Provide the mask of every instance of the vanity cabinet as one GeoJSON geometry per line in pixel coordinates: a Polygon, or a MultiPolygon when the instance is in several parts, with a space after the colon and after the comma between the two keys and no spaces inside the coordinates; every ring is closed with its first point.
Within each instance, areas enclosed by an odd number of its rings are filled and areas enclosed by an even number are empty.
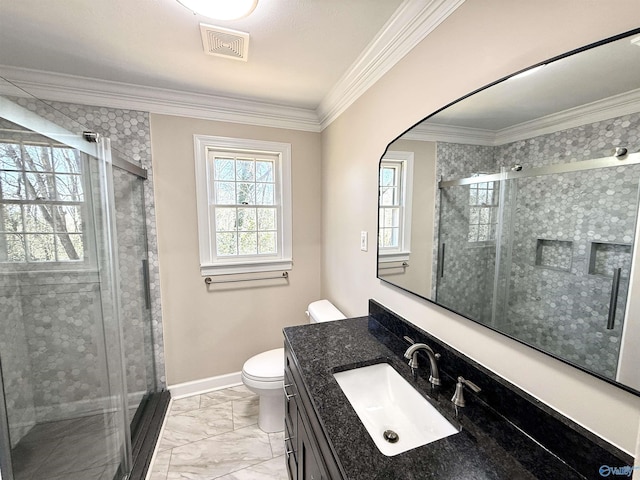
{"type": "Polygon", "coordinates": [[[285,341],[285,368],[284,383],[285,405],[285,448],[288,473],[291,480],[337,480],[343,478],[333,456],[327,441],[323,433],[310,401],[309,396],[302,382],[293,354],[285,341]]]}

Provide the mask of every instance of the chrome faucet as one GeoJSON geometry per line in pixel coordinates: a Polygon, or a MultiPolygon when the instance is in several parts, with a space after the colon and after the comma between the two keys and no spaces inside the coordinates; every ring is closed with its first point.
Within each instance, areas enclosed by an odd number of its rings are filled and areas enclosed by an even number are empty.
{"type": "Polygon", "coordinates": [[[414,372],[419,366],[418,357],[418,352],[423,349],[428,355],[430,363],[430,373],[429,382],[435,386],[441,384],[437,363],[437,359],[439,355],[434,353],[432,349],[427,345],[423,343],[414,343],[405,351],[404,357],[409,360],[408,364],[414,372]]]}

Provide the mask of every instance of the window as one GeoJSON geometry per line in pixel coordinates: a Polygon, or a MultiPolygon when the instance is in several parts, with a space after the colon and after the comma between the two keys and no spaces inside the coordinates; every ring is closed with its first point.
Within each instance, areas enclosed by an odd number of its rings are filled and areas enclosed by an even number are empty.
{"type": "Polygon", "coordinates": [[[492,243],[495,241],[497,220],[498,216],[499,182],[483,182],[469,185],[469,225],[468,242],[477,244],[488,243],[492,243]]]}
{"type": "Polygon", "coordinates": [[[78,151],[65,146],[11,141],[0,143],[0,262],[21,263],[58,263],[81,262],[86,259],[83,216],[86,206],[82,159],[78,151]]]}
{"type": "Polygon", "coordinates": [[[281,143],[195,135],[197,201],[200,250],[200,269],[203,276],[220,274],[243,273],[291,269],[291,187],[290,182],[291,145],[281,143]]]}
{"type": "Polygon", "coordinates": [[[380,260],[384,262],[404,261],[409,260],[411,232],[411,209],[413,165],[413,152],[388,151],[381,160],[379,176],[379,230],[378,241],[380,260]]]}

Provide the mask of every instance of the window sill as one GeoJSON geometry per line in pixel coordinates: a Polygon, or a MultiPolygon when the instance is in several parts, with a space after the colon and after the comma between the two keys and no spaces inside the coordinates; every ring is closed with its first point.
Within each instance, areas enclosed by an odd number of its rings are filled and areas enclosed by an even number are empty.
{"type": "Polygon", "coordinates": [[[380,253],[379,255],[378,262],[381,263],[404,262],[408,262],[410,258],[410,252],[395,252],[393,253],[380,253]]]}
{"type": "Polygon", "coordinates": [[[292,269],[293,265],[292,259],[278,259],[276,260],[270,260],[246,262],[231,262],[201,265],[200,268],[201,276],[206,277],[208,276],[266,272],[279,271],[287,271],[292,269]]]}

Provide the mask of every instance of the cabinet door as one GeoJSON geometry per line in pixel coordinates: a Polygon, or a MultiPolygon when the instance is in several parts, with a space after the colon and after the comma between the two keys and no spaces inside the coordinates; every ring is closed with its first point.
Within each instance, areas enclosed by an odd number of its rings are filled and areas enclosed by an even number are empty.
{"type": "Polygon", "coordinates": [[[291,435],[291,431],[287,419],[285,422],[285,450],[287,466],[287,470],[289,475],[290,480],[298,480],[298,475],[297,458],[296,460],[297,454],[296,450],[297,448],[297,440],[291,435]]]}
{"type": "MultiPolygon", "coordinates": [[[[298,392],[289,369],[285,369],[284,383],[285,405],[285,423],[289,428],[289,433],[294,441],[297,436],[297,412],[298,408],[297,404],[298,400],[298,392]]],[[[287,356],[287,361],[289,360],[287,356]]]]}
{"type": "Polygon", "coordinates": [[[298,480],[329,480],[322,463],[318,456],[319,452],[316,443],[309,434],[306,426],[303,422],[300,416],[298,418],[298,480]]]}

